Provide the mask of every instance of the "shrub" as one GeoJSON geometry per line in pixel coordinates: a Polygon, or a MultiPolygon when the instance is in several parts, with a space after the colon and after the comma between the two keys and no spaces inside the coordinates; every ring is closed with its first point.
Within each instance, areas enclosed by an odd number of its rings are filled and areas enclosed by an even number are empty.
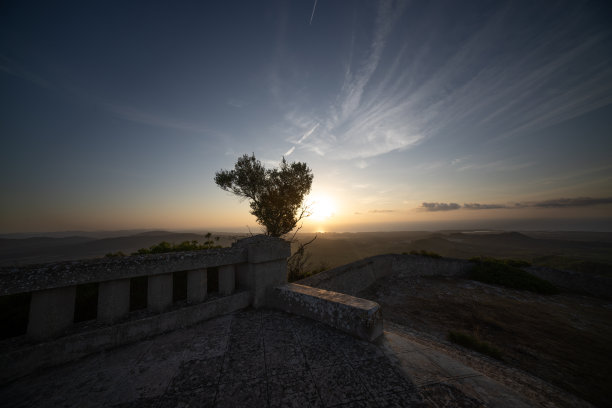
{"type": "Polygon", "coordinates": [[[115,258],[124,257],[127,255],[121,251],[117,251],[119,252],[112,253],[108,253],[104,256],[107,258],[115,258]]]}
{"type": "Polygon", "coordinates": [[[411,256],[412,255],[418,255],[438,259],[443,257],[439,254],[431,251],[424,250],[416,251],[418,250],[414,250],[410,251],[411,256]]]}
{"type": "Polygon", "coordinates": [[[488,343],[482,341],[471,335],[464,333],[452,331],[449,331],[448,336],[449,340],[464,347],[471,349],[478,352],[489,356],[499,360],[503,360],[501,351],[496,348],[488,343]]]}
{"type": "Polygon", "coordinates": [[[486,283],[499,285],[517,289],[526,290],[542,294],[555,294],[559,293],[559,289],[551,283],[513,265],[523,265],[518,261],[498,260],[491,258],[472,258],[471,261],[475,264],[469,275],[470,279],[486,283]]]}
{"type": "MultiPolygon", "coordinates": [[[[201,244],[197,240],[189,241],[184,241],[179,244],[174,244],[163,241],[160,243],[147,248],[142,248],[132,254],[133,255],[141,255],[174,252],[196,251],[217,248],[221,248],[221,246],[214,243],[216,242],[209,239],[201,244]]],[[[210,239],[210,233],[205,236],[210,239]]],[[[216,237],[216,241],[218,241],[220,237],[216,237]]]]}

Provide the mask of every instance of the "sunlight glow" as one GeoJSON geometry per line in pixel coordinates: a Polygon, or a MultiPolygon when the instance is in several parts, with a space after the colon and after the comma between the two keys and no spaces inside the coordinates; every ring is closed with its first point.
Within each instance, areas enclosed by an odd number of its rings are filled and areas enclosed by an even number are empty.
{"type": "Polygon", "coordinates": [[[336,210],[334,201],[326,196],[314,196],[309,200],[308,204],[310,208],[311,213],[310,218],[317,221],[323,221],[333,216],[336,210]]]}

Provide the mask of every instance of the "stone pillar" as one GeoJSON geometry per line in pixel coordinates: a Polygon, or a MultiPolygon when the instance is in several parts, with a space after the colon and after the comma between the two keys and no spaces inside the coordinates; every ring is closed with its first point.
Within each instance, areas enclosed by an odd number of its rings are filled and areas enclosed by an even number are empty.
{"type": "Polygon", "coordinates": [[[148,309],[154,312],[162,312],[172,305],[173,297],[173,278],[171,273],[166,274],[148,276],[148,293],[147,297],[148,309]]]}
{"type": "Polygon", "coordinates": [[[113,323],[125,316],[129,313],[130,305],[130,279],[120,279],[122,280],[117,280],[102,282],[99,283],[98,301],[98,320],[103,323],[113,323]]]}
{"type": "Polygon", "coordinates": [[[27,332],[28,336],[37,339],[43,339],[53,337],[59,335],[73,324],[74,318],[76,287],[70,286],[33,292],[31,299],[27,332]]]}
{"type": "Polygon", "coordinates": [[[229,295],[233,293],[235,289],[235,265],[225,265],[219,267],[218,279],[219,283],[219,295],[229,295]]]}
{"type": "Polygon", "coordinates": [[[238,279],[240,287],[250,290],[253,295],[253,306],[257,308],[266,305],[267,299],[272,293],[274,287],[287,283],[287,259],[291,254],[291,247],[289,242],[279,238],[275,238],[263,235],[258,235],[238,241],[235,245],[239,247],[246,247],[248,251],[248,262],[247,266],[239,265],[238,270],[238,279]]]}
{"type": "Polygon", "coordinates": [[[188,302],[193,303],[201,303],[206,299],[207,295],[207,268],[202,269],[194,270],[187,272],[187,298],[188,302]]]}

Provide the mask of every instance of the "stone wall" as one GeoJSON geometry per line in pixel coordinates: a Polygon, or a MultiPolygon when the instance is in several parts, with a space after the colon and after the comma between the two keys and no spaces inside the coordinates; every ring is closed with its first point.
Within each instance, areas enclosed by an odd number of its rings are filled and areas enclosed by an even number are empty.
{"type": "Polygon", "coordinates": [[[387,255],[378,255],[325,271],[299,281],[297,283],[327,290],[340,292],[354,296],[371,285],[379,278],[396,273],[409,274],[413,276],[459,276],[465,274],[471,266],[470,261],[448,258],[434,258],[418,255],[407,255],[389,254],[387,255]]]}

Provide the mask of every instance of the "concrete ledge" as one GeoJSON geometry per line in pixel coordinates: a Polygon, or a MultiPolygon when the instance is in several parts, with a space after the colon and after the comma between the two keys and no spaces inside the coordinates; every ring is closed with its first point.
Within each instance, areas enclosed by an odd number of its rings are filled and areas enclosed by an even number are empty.
{"type": "Polygon", "coordinates": [[[230,313],[249,306],[252,299],[251,293],[244,291],[227,296],[204,302],[193,306],[185,307],[172,311],[122,323],[89,330],[65,336],[51,341],[26,345],[10,350],[2,350],[0,357],[0,385],[28,374],[36,370],[68,362],[90,354],[125,344],[131,343],[172,330],[189,326],[214,317],[230,313]]]}
{"type": "Polygon", "coordinates": [[[281,310],[316,320],[355,336],[368,341],[373,341],[382,334],[383,324],[381,308],[379,304],[371,301],[339,293],[297,284],[288,284],[276,287],[271,295],[270,305],[281,310]]]}

